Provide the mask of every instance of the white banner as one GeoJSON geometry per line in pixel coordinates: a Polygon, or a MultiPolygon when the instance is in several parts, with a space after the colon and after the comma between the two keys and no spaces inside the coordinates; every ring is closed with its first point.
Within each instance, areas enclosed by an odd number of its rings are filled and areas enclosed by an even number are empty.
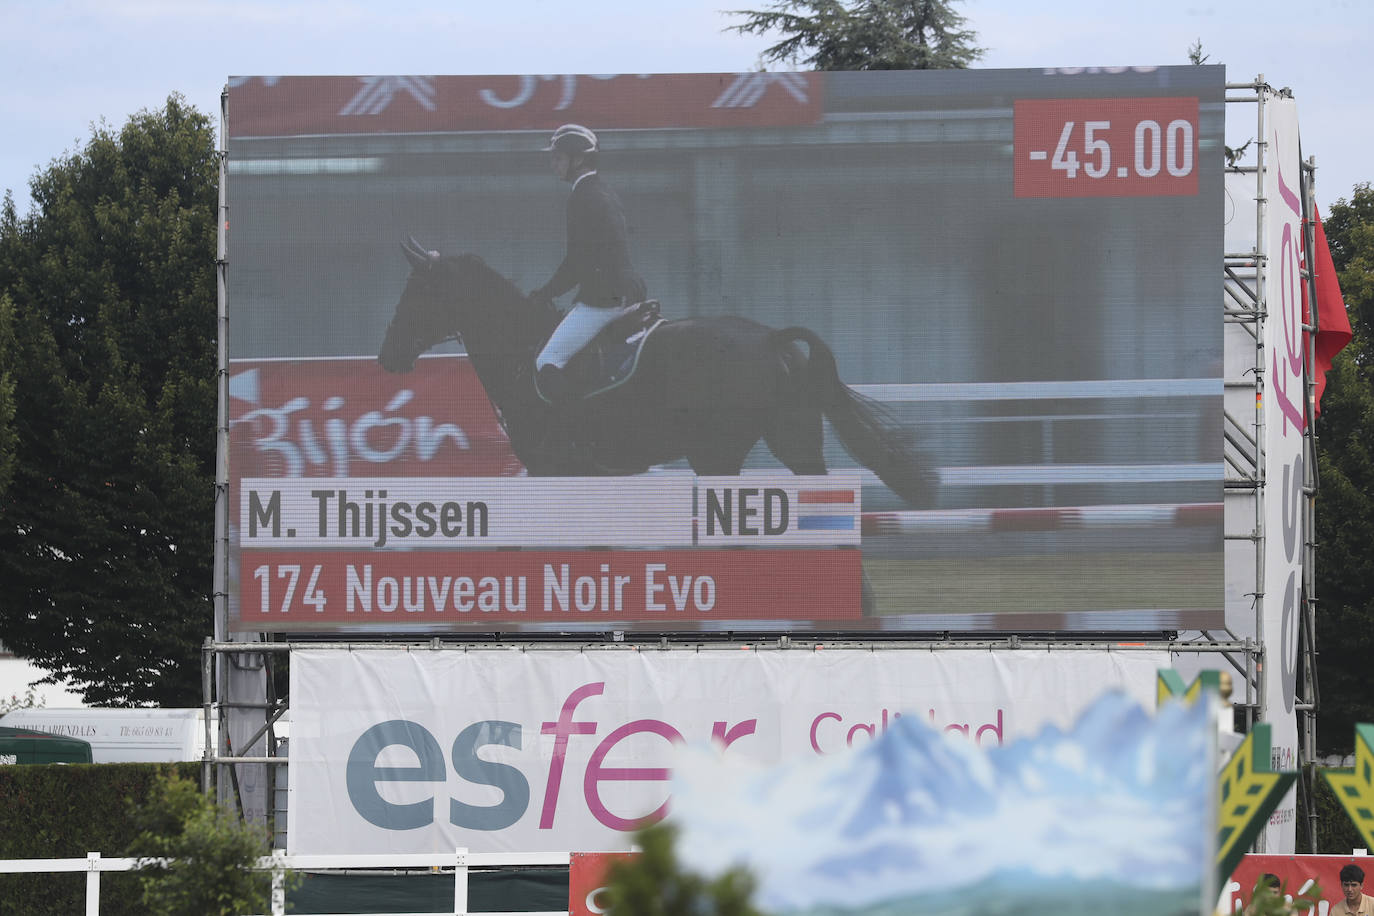
{"type": "Polygon", "coordinates": [[[241,482],[240,541],[244,547],[290,549],[329,548],[393,548],[488,549],[513,546],[658,546],[692,544],[693,477],[689,474],[622,478],[252,478],[241,482]]]}
{"type": "Polygon", "coordinates": [[[900,715],[913,715],[984,747],[1035,733],[1049,723],[1065,729],[1101,692],[1118,687],[1145,706],[1154,704],[1156,670],[1170,664],[1168,653],[1155,651],[752,650],[737,648],[694,651],[609,648],[602,650],[302,650],[291,653],[292,730],[289,775],[288,850],[298,854],[450,851],[458,846],[478,851],[627,850],[633,829],[646,817],[662,817],[669,803],[667,764],[672,743],[717,741],[731,754],[766,763],[808,754],[831,754],[872,741],[900,715]]]}
{"type": "MultiPolygon", "coordinates": [[[[1298,625],[1302,592],[1302,559],[1306,476],[1303,457],[1304,389],[1300,258],[1302,249],[1300,169],[1296,104],[1292,99],[1274,99],[1265,104],[1268,129],[1264,193],[1267,203],[1264,250],[1268,260],[1263,289],[1267,306],[1264,412],[1264,546],[1263,569],[1264,719],[1271,724],[1273,768],[1284,770],[1297,769],[1297,733],[1295,713],[1298,625]]],[[[1296,808],[1295,793],[1291,791],[1271,817],[1262,850],[1272,855],[1294,852],[1296,808]]]]}

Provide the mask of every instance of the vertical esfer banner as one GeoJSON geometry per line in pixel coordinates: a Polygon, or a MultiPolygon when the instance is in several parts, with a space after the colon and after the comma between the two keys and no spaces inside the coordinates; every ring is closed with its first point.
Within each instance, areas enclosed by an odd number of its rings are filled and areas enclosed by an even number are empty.
{"type": "MultiPolygon", "coordinates": [[[[1264,514],[1263,619],[1265,720],[1271,724],[1273,769],[1290,771],[1297,767],[1297,731],[1295,710],[1299,623],[1303,591],[1302,558],[1307,475],[1304,460],[1305,400],[1304,353],[1300,262],[1303,243],[1299,140],[1296,104],[1292,99],[1269,99],[1265,104],[1267,139],[1265,178],[1266,215],[1264,296],[1267,307],[1264,406],[1264,514]]],[[[1293,789],[1274,813],[1264,834],[1264,851],[1272,855],[1295,852],[1296,796],[1293,789]]]]}

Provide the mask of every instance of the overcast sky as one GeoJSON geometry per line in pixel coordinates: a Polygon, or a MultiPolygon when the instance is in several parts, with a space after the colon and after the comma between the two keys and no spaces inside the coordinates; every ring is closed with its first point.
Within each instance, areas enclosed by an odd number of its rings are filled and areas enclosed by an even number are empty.
{"type": "MultiPolygon", "coordinates": [[[[79,148],[101,117],[116,128],[139,109],[159,106],[173,90],[217,119],[220,94],[228,75],[349,74],[715,72],[753,69],[766,40],[722,31],[738,19],[722,10],[753,5],[744,0],[393,0],[365,3],[345,0],[101,0],[0,1],[0,189],[12,189],[22,213],[28,207],[28,178],[64,151],[79,148]]],[[[958,6],[987,52],[980,67],[1140,66],[1187,63],[1187,48],[1199,38],[1212,63],[1226,63],[1228,82],[1250,82],[1261,73],[1274,87],[1291,86],[1297,100],[1305,155],[1318,160],[1317,196],[1321,205],[1349,195],[1356,182],[1374,180],[1371,39],[1374,35],[1374,4],[1366,0],[1309,0],[1304,4],[1272,1],[1170,0],[1121,4],[1090,0],[967,0],[958,6]]],[[[1237,143],[1253,135],[1254,107],[1231,105],[1227,133],[1237,143]]]]}

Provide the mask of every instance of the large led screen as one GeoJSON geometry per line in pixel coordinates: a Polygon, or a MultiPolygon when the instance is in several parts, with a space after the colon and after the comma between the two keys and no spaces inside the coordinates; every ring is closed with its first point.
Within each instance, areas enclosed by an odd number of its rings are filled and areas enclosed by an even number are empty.
{"type": "Polygon", "coordinates": [[[231,628],[248,632],[681,633],[1156,632],[1222,623],[1221,295],[1224,69],[1195,66],[1131,69],[551,76],[243,77],[230,80],[227,121],[231,628]]]}

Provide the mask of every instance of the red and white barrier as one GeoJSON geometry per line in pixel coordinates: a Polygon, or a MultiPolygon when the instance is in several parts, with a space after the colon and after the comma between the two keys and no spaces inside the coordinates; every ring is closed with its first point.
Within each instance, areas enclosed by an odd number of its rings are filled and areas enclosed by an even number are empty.
{"type": "Polygon", "coordinates": [[[1219,526],[1222,522],[1222,503],[1109,505],[1033,508],[962,509],[863,513],[861,534],[865,537],[901,535],[948,534],[977,534],[997,532],[1042,532],[1103,529],[1219,526]]]}

